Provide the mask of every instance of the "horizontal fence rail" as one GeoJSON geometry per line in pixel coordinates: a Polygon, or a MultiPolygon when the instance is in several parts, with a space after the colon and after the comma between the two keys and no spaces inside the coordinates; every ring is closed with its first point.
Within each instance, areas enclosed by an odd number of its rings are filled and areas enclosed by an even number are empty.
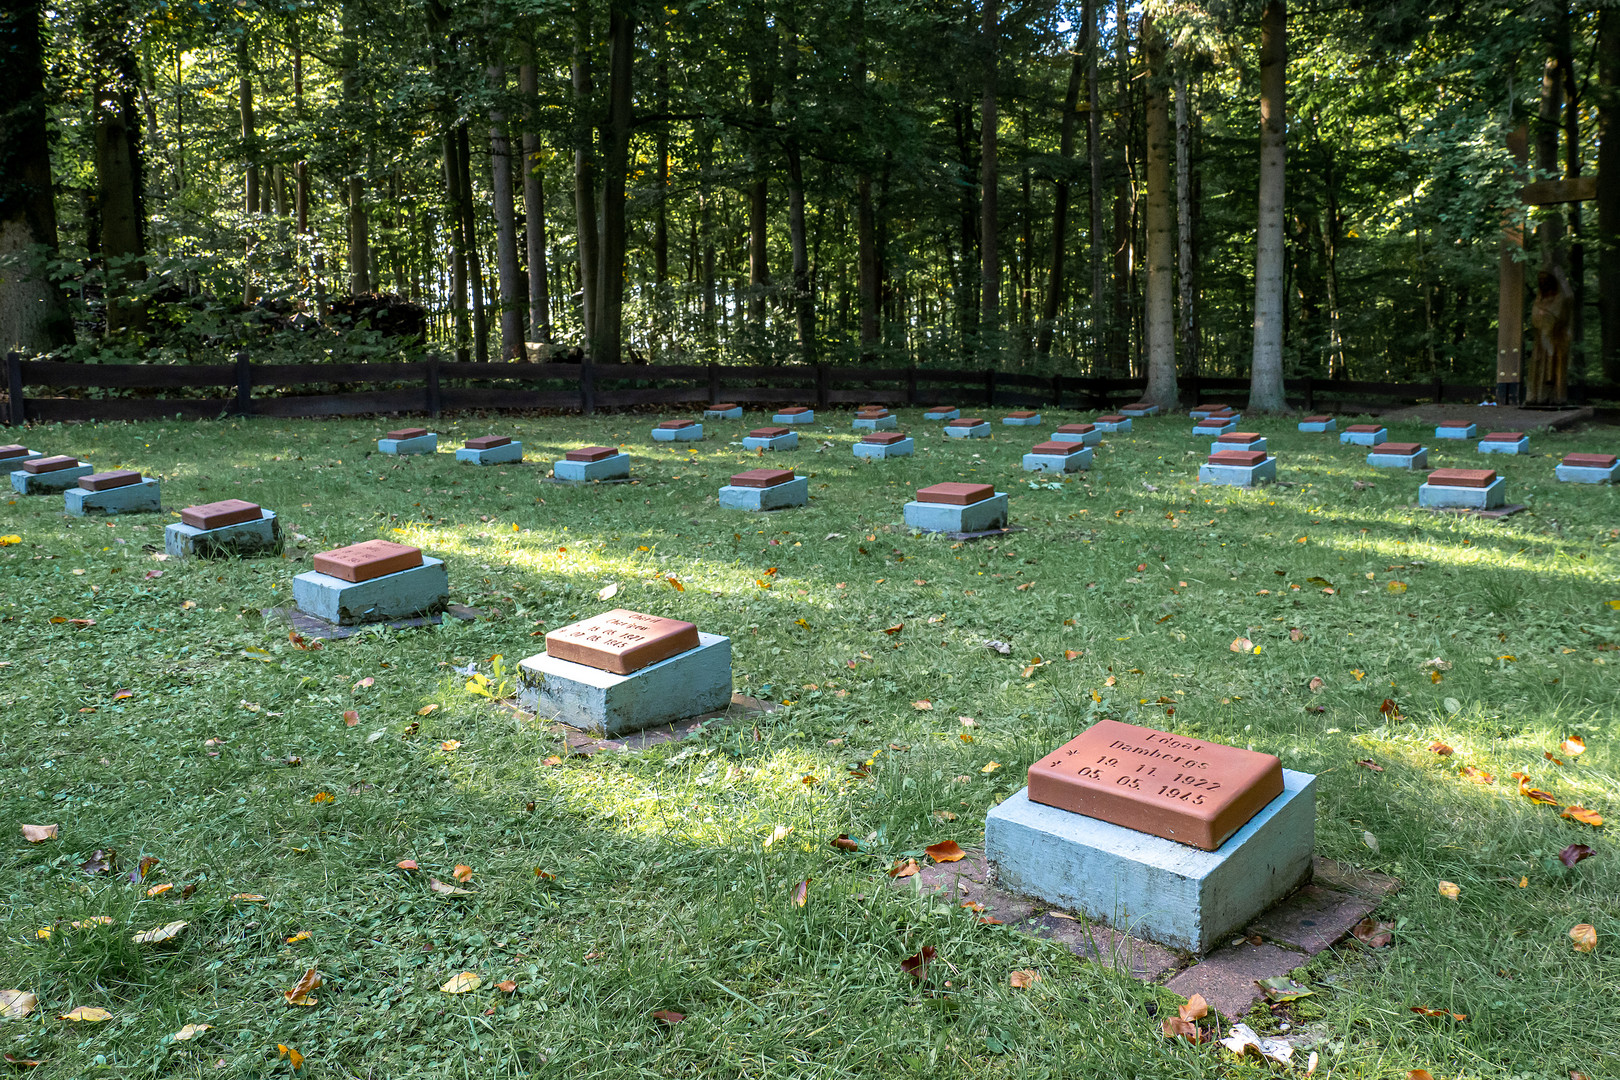
{"type": "MultiPolygon", "coordinates": [[[[29,422],[192,419],[255,415],[284,418],[381,414],[545,410],[582,412],[652,406],[698,406],[727,401],[743,404],[792,403],[824,407],[859,404],[910,405],[948,403],[965,406],[1025,405],[1100,409],[1138,396],[1145,387],[1145,378],[1054,376],[980,369],[848,367],[823,365],[599,365],[588,363],[464,363],[432,358],[414,362],[310,364],[255,363],[242,353],[230,364],[172,366],[79,364],[23,359],[14,353],[5,356],[6,424],[29,422]]],[[[1488,386],[1435,381],[1415,383],[1348,381],[1305,377],[1284,380],[1289,403],[1305,409],[1348,409],[1387,401],[1473,403],[1492,391],[1488,386]]],[[[1227,396],[1238,404],[1250,389],[1247,377],[1181,376],[1178,391],[1188,401],[1227,396]]],[[[1620,399],[1620,387],[1571,387],[1573,400],[1620,399]]]]}

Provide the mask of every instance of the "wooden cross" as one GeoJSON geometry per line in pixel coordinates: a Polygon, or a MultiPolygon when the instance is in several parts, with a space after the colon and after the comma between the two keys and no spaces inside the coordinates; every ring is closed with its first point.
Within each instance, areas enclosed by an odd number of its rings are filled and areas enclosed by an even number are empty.
{"type": "MultiPolygon", "coordinates": [[[[1522,400],[1524,296],[1525,284],[1524,264],[1518,256],[1524,246],[1524,230],[1515,220],[1504,225],[1499,266],[1500,285],[1497,378],[1499,403],[1504,404],[1522,400]]],[[[1527,206],[1541,206],[1593,200],[1597,198],[1597,176],[1533,181],[1520,188],[1519,196],[1527,206]]],[[[1528,165],[1528,131],[1522,125],[1507,137],[1507,147],[1521,173],[1528,165]]]]}

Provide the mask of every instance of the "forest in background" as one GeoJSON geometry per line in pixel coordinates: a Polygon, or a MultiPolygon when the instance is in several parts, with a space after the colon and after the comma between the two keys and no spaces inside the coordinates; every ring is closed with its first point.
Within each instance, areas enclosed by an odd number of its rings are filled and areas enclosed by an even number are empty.
{"type": "MultiPolygon", "coordinates": [[[[1567,285],[1570,378],[1620,382],[1620,184],[1598,185],[1598,199],[1526,208],[1516,194],[1527,181],[1619,173],[1620,47],[1620,8],[1597,3],[1404,0],[1285,8],[1284,2],[956,4],[925,0],[748,0],[669,7],[630,0],[444,3],[109,0],[40,4],[0,4],[0,85],[19,88],[0,116],[0,325],[10,349],[95,361],[216,362],[245,347],[259,360],[376,359],[425,349],[491,361],[581,354],[599,362],[982,364],[1055,373],[1146,376],[1192,374],[1494,381],[1503,224],[1524,228],[1526,279],[1552,268],[1567,285]],[[1524,165],[1508,148],[1525,128],[1524,165]]],[[[1527,342],[1538,332],[1526,292],[1527,342]]]]}

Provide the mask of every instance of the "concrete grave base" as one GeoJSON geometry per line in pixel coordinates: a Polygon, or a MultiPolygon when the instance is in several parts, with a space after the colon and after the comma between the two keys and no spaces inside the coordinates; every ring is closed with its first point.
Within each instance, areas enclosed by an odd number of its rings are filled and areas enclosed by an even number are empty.
{"type": "Polygon", "coordinates": [[[652,437],[654,441],[670,441],[674,442],[691,441],[701,441],[703,437],[703,428],[701,424],[693,424],[686,427],[673,429],[657,428],[652,429],[652,437]]]}
{"type": "Polygon", "coordinates": [[[1091,468],[1093,453],[1089,447],[1068,455],[1027,453],[1022,458],[1023,471],[1034,472],[1072,472],[1085,470],[1091,468]]]}
{"type": "Polygon", "coordinates": [[[1481,488],[1446,486],[1424,483],[1419,487],[1419,507],[1454,508],[1490,509],[1502,506],[1505,502],[1505,477],[1499,477],[1487,487],[1481,488]]]}
{"type": "Polygon", "coordinates": [[[1199,482],[1227,486],[1250,487],[1263,482],[1276,480],[1276,459],[1273,455],[1261,463],[1253,466],[1211,464],[1207,462],[1199,467],[1199,482]]]}
{"type": "Polygon", "coordinates": [[[1155,415],[1160,411],[1158,405],[1151,405],[1146,407],[1140,408],[1125,407],[1118,410],[1120,414],[1128,417],[1137,418],[1155,415]]]}
{"type": "Polygon", "coordinates": [[[989,498],[965,506],[914,501],[905,504],[903,510],[904,520],[907,526],[925,532],[965,533],[986,531],[1006,527],[1009,515],[1008,496],[998,491],[989,498]]]}
{"type": "Polygon", "coordinates": [[[1212,442],[1210,453],[1226,451],[1246,451],[1263,452],[1267,450],[1267,440],[1263,437],[1255,441],[1245,444],[1212,442]]]}
{"type": "Polygon", "coordinates": [[[1376,450],[1366,455],[1367,464],[1374,467],[1393,468],[1422,469],[1428,467],[1426,447],[1411,455],[1388,453],[1381,453],[1376,450]]]}
{"type": "Polygon", "coordinates": [[[998,883],[1012,890],[1108,923],[1117,929],[1167,946],[1204,953],[1310,878],[1315,818],[1315,776],[1284,769],[1284,791],[1213,853],[1029,800],[1027,786],[992,810],[986,820],[986,856],[998,868],[998,883]]]}
{"type": "Polygon", "coordinates": [[[443,560],[424,556],[422,565],[355,584],[314,570],[298,575],[293,584],[294,601],[300,611],[330,623],[348,625],[384,621],[438,613],[446,607],[449,592],[447,572],[443,560]]]}
{"type": "MultiPolygon", "coordinates": [[[[1091,432],[1081,433],[1054,431],[1050,433],[1049,441],[1070,443],[1078,442],[1090,447],[1094,447],[1100,444],[1102,434],[1107,430],[1114,430],[1114,428],[1097,425],[1091,432]]],[[[1129,430],[1129,421],[1126,421],[1122,430],[1129,430]]]]}
{"type": "Polygon", "coordinates": [[[1513,442],[1496,442],[1488,440],[1482,440],[1476,445],[1479,453],[1499,453],[1516,455],[1529,452],[1529,439],[1527,437],[1513,442]]]}
{"type": "Polygon", "coordinates": [[[515,441],[488,449],[460,448],[455,451],[456,461],[479,465],[519,463],[523,460],[523,443],[515,441]]]}
{"type": "Polygon", "coordinates": [[[928,410],[923,414],[925,419],[940,421],[947,421],[960,418],[960,410],[955,408],[950,409],[936,410],[928,410]]]}
{"type": "Polygon", "coordinates": [[[1007,416],[1002,418],[1002,424],[1009,426],[1039,426],[1042,421],[1042,417],[1038,414],[1031,417],[1017,417],[1007,416]]]}
{"type": "Polygon", "coordinates": [[[583,482],[627,478],[630,474],[630,457],[627,453],[621,452],[609,457],[590,462],[562,460],[554,461],[553,474],[556,480],[566,482],[583,482]]]}
{"type": "Polygon", "coordinates": [[[743,410],[740,405],[730,409],[705,409],[703,413],[703,419],[740,419],[743,415],[743,410]]]}
{"type": "Polygon", "coordinates": [[[157,479],[147,478],[135,484],[91,492],[77,486],[64,490],[64,510],[68,515],[109,514],[156,512],[161,510],[160,483],[157,479]]]}
{"type": "Polygon", "coordinates": [[[815,421],[814,409],[801,413],[778,413],[773,415],[773,423],[780,424],[809,424],[815,421]]]}
{"type": "Polygon", "coordinates": [[[435,453],[437,448],[437,433],[431,433],[410,439],[396,440],[384,438],[378,440],[377,447],[379,453],[398,456],[435,453]]]}
{"type": "Polygon", "coordinates": [[[788,451],[798,449],[799,433],[791,431],[783,435],[772,437],[765,437],[745,436],[742,441],[744,448],[749,450],[788,451]]]}
{"type": "Polygon", "coordinates": [[[273,511],[262,510],[260,519],[204,530],[179,522],[166,525],[164,536],[166,553],[173,558],[194,556],[205,558],[273,554],[282,550],[282,540],[277,517],[273,511]]]}
{"type": "Polygon", "coordinates": [[[1368,446],[1373,446],[1388,440],[1387,430],[1381,430],[1374,432],[1360,432],[1346,431],[1340,433],[1340,444],[1350,444],[1368,446]]]}
{"type": "Polygon", "coordinates": [[[1443,439],[1464,440],[1477,438],[1477,426],[1471,423],[1461,427],[1451,427],[1437,426],[1434,434],[1436,439],[1443,439]]]}
{"type": "Polygon", "coordinates": [[[699,646],[624,676],[540,653],[520,661],[519,701],[524,708],[540,716],[610,737],[674,722],[728,707],[732,696],[731,639],[699,631],[699,646]]]}
{"type": "Polygon", "coordinates": [[[852,420],[852,429],[857,430],[866,430],[877,431],[899,429],[899,418],[891,414],[890,416],[879,418],[865,418],[857,417],[852,420]]]}
{"type": "Polygon", "coordinates": [[[914,440],[909,437],[894,443],[884,444],[875,444],[856,442],[853,446],[853,453],[855,457],[873,459],[884,459],[894,457],[914,455],[915,445],[914,440]]]}
{"type": "Polygon", "coordinates": [[[1555,475],[1558,480],[1564,482],[1595,484],[1620,482],[1620,461],[1608,468],[1579,466],[1571,466],[1560,464],[1555,467],[1555,475]]]}
{"type": "Polygon", "coordinates": [[[1301,422],[1297,425],[1298,431],[1306,433],[1331,433],[1337,431],[1335,419],[1321,422],[1301,422]]]}
{"type": "Polygon", "coordinates": [[[942,429],[948,438],[988,438],[991,434],[991,425],[986,422],[972,427],[946,427],[942,429]]]}
{"type": "Polygon", "coordinates": [[[1237,420],[1232,419],[1221,422],[1206,419],[1197,423],[1193,429],[1193,435],[1221,435],[1236,430],[1237,420]]]}
{"type": "Polygon", "coordinates": [[[808,503],[808,477],[797,477],[792,481],[765,488],[741,487],[727,484],[719,489],[719,503],[722,508],[755,511],[764,511],[803,506],[808,503]]]}
{"type": "Polygon", "coordinates": [[[82,463],[77,467],[36,474],[19,469],[10,473],[12,488],[16,493],[24,495],[35,495],[59,492],[76,487],[78,478],[94,474],[96,470],[92,465],[82,463]]]}
{"type": "MultiPolygon", "coordinates": [[[[1097,431],[1104,433],[1123,433],[1132,431],[1132,421],[1129,417],[1117,422],[1110,422],[1098,420],[1092,421],[1097,431]]],[[[1057,440],[1058,436],[1054,434],[1053,439],[1057,440]]]]}
{"type": "Polygon", "coordinates": [[[441,624],[446,616],[465,622],[472,622],[483,616],[483,610],[456,604],[447,604],[443,613],[354,625],[339,625],[292,608],[283,607],[264,609],[260,612],[264,617],[282,620],[304,637],[314,640],[342,640],[359,634],[378,631],[382,629],[407,629],[441,624]]]}

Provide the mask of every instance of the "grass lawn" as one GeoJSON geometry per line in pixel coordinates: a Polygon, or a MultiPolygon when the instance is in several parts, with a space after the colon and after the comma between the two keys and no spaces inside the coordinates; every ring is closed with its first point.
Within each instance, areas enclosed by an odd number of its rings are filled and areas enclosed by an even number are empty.
{"type": "MultiPolygon", "coordinates": [[[[1426,441],[1433,465],[1497,468],[1528,512],[1497,522],[1415,510],[1418,475],[1366,467],[1364,450],[1263,419],[1283,484],[1249,492],[1195,483],[1208,444],[1185,417],[1153,419],[1103,441],[1091,473],[1030,481],[1019,456],[1071,413],[959,443],[906,409],[916,457],[855,464],[845,412],[801,433],[801,451],[765,458],[811,475],[811,506],[762,516],[719,510],[715,490],[730,473],[763,463],[734,440],[768,418],[710,423],[701,445],[651,443],[648,417],[442,421],[439,455],[399,460],[375,454],[373,439],[395,423],[254,421],[34,428],[21,442],[162,477],[168,507],[241,496],[276,510],[295,545],[282,560],[160,561],[163,516],[70,520],[59,496],[1,500],[0,633],[0,985],[39,995],[30,1017],[0,1022],[0,1052],[43,1062],[33,1077],[256,1077],[288,1073],[278,1043],[304,1054],[303,1076],[357,1077],[686,1076],[1260,1077],[1270,1066],[1160,1035],[1175,995],[1075,960],[1062,948],[889,883],[887,868],[941,839],[978,846],[986,811],[1018,788],[1031,761],[1103,715],[1267,751],[1319,777],[1317,853],[1403,879],[1377,916],[1395,924],[1393,947],[1372,952],[1352,941],[1313,960],[1299,977],[1315,990],[1284,1015],[1320,1056],[1319,1077],[1555,1077],[1620,1075],[1612,1012],[1620,990],[1620,853],[1603,829],[1559,817],[1566,803],[1620,816],[1616,707],[1620,651],[1620,521],[1614,489],[1554,482],[1562,452],[1615,449],[1613,429],[1535,436],[1531,457],[1490,456],[1396,425],[1390,438],[1426,441]],[[557,761],[559,739],[467,690],[466,664],[495,682],[554,628],[612,605],[678,617],[732,637],[737,690],[787,704],[752,727],[715,728],[685,743],[557,761]],[[312,552],[380,536],[447,559],[454,601],[490,609],[490,618],[301,648],[259,610],[284,604],[312,552]],[[916,485],[963,478],[995,483],[1025,532],[965,545],[906,531],[899,509],[916,485]],[[539,482],[568,447],[627,443],[640,483],[573,488],[539,482]],[[452,460],[461,439],[492,430],[522,437],[530,464],[478,469],[452,460]],[[130,935],[180,919],[189,924],[168,944],[134,945],[130,935]],[[324,980],[307,1008],[283,998],[310,967],[324,980]],[[899,969],[925,945],[938,951],[924,984],[899,969]],[[1567,932],[1579,922],[1597,927],[1597,951],[1576,952],[1567,932]],[[1541,806],[1518,793],[1517,770],[1558,802],[1541,806]],[[111,1012],[101,1024],[56,1019],[81,1005],[111,1012]],[[472,869],[460,895],[433,890],[460,865],[472,869]],[[26,842],[22,824],[60,824],[55,840],[26,842]],[[81,869],[96,851],[115,852],[116,873],[81,869]],[[440,991],[462,971],[483,979],[472,993],[440,991]],[[1597,853],[1570,869],[1557,856],[1575,842],[1597,853]],[[1413,1005],[1467,1014],[1464,1022],[1419,1017],[1413,1005]],[[1042,973],[1031,989],[1008,986],[1016,968],[1042,973]],[[864,842],[861,854],[829,846],[843,832],[864,842]]],[[[1284,1022],[1260,1007],[1248,1020],[1265,1034],[1284,1022]]]]}

